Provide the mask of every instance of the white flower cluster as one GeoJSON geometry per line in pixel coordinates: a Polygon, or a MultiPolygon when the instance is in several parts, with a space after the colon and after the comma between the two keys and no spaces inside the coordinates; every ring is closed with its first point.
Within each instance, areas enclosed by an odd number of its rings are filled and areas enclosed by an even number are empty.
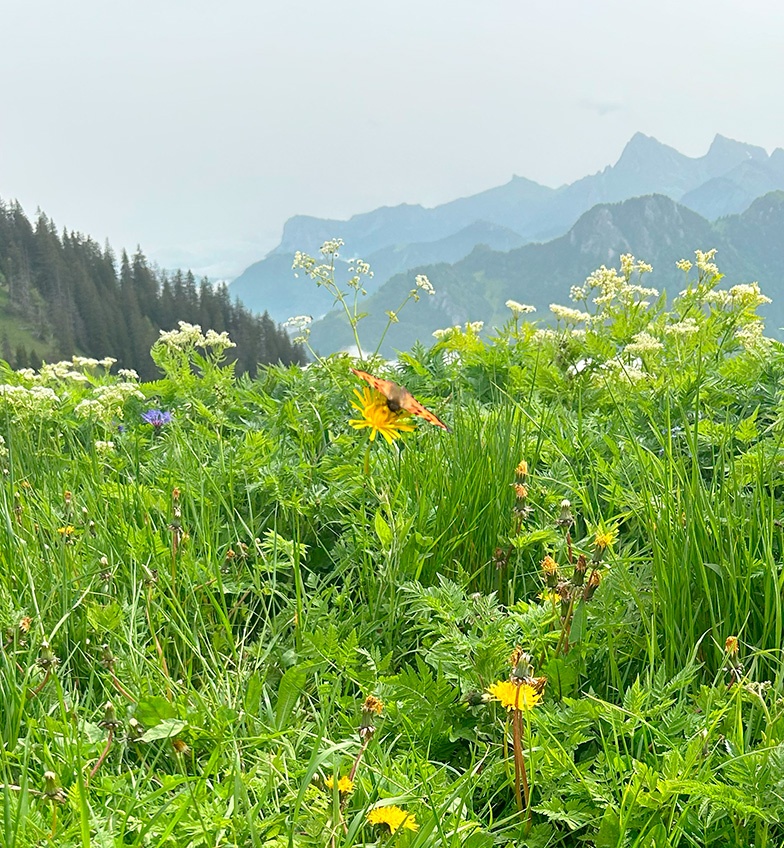
{"type": "Polygon", "coordinates": [[[117,375],[128,380],[134,380],[138,381],[139,377],[138,373],[133,369],[122,368],[118,370],[117,375]]]}
{"type": "Polygon", "coordinates": [[[479,320],[475,322],[466,322],[464,326],[458,325],[448,328],[440,329],[433,331],[432,336],[440,341],[461,335],[477,335],[482,329],[485,323],[479,320]]]}
{"type": "Polygon", "coordinates": [[[421,290],[431,296],[435,294],[434,288],[426,275],[421,274],[416,276],[415,281],[416,288],[421,290]]]}
{"type": "Polygon", "coordinates": [[[676,262],[676,267],[680,270],[684,272],[688,274],[693,266],[690,260],[685,259],[681,259],[676,262]]]}
{"type": "Polygon", "coordinates": [[[312,316],[304,315],[290,317],[283,326],[297,332],[293,339],[294,344],[302,344],[306,343],[310,335],[310,326],[313,320],[312,316]]]}
{"type": "Polygon", "coordinates": [[[97,453],[102,454],[108,454],[114,451],[115,447],[115,443],[111,441],[96,440],[94,444],[95,449],[97,453]]]}
{"type": "Polygon", "coordinates": [[[602,367],[606,370],[613,372],[613,378],[621,380],[633,385],[652,376],[643,369],[643,363],[642,359],[636,358],[630,363],[625,363],[621,358],[617,357],[606,362],[602,367]]]}
{"type": "Polygon", "coordinates": [[[506,301],[505,305],[512,313],[516,320],[518,318],[522,315],[529,314],[536,312],[536,308],[534,306],[522,304],[514,300],[511,299],[506,301]]]}
{"type": "Polygon", "coordinates": [[[755,351],[765,350],[773,344],[773,340],[764,336],[764,323],[761,321],[753,321],[735,331],[735,338],[746,350],[755,351]]]}
{"type": "Polygon", "coordinates": [[[559,320],[574,324],[584,322],[588,322],[592,319],[590,314],[576,309],[556,304],[550,304],[549,309],[555,316],[559,320]]]}
{"type": "Polygon", "coordinates": [[[0,401],[4,402],[18,414],[45,415],[51,413],[55,405],[60,404],[60,399],[53,389],[39,385],[28,388],[21,386],[4,384],[0,386],[0,401]]]}
{"type": "Polygon", "coordinates": [[[771,299],[762,294],[758,282],[746,284],[739,284],[732,287],[728,290],[711,290],[706,297],[706,302],[723,308],[738,309],[754,309],[761,305],[770,303],[771,299]]]}
{"type": "Polygon", "coordinates": [[[632,342],[626,345],[624,352],[629,354],[636,355],[647,353],[651,353],[663,349],[663,343],[647,332],[643,331],[635,334],[632,338],[632,342]]]}
{"type": "Polygon", "coordinates": [[[118,361],[112,357],[105,357],[101,360],[73,355],[72,360],[73,367],[92,370],[100,366],[108,370],[118,361]]]}
{"type": "Polygon", "coordinates": [[[586,278],[585,283],[581,286],[571,286],[570,297],[575,302],[585,302],[592,291],[598,290],[599,294],[592,301],[599,306],[607,306],[617,299],[626,307],[636,305],[648,307],[650,302],[643,299],[647,297],[658,297],[659,293],[657,289],[630,283],[631,276],[636,273],[640,276],[653,270],[651,265],[637,260],[632,254],[625,254],[620,257],[622,274],[618,273],[616,269],[607,267],[603,265],[586,278]]]}
{"type": "Polygon", "coordinates": [[[202,334],[201,326],[183,321],[178,321],[179,329],[169,331],[161,330],[159,338],[156,343],[172,350],[183,351],[190,351],[196,348],[210,348],[214,353],[219,353],[228,348],[237,346],[230,339],[227,332],[218,333],[213,329],[208,330],[206,335],[202,334]]]}
{"type": "Polygon", "coordinates": [[[111,385],[99,386],[94,389],[92,397],[84,399],[76,406],[74,411],[77,417],[101,421],[105,424],[111,424],[113,420],[122,418],[125,404],[130,398],[144,399],[144,395],[135,383],[129,382],[120,382],[111,385]]]}
{"type": "Polygon", "coordinates": [[[704,277],[714,277],[719,275],[719,271],[717,265],[712,262],[717,251],[715,248],[705,252],[698,250],[695,251],[696,263],[701,279],[704,277]]]}
{"type": "Polygon", "coordinates": [[[698,332],[700,328],[699,325],[695,319],[691,317],[688,317],[679,322],[668,325],[664,327],[664,332],[669,335],[677,335],[684,336],[693,334],[698,332]]]}
{"type": "Polygon", "coordinates": [[[340,249],[344,245],[344,241],[338,237],[334,239],[328,240],[323,243],[320,249],[321,254],[325,256],[331,255],[337,257],[340,249]]]}

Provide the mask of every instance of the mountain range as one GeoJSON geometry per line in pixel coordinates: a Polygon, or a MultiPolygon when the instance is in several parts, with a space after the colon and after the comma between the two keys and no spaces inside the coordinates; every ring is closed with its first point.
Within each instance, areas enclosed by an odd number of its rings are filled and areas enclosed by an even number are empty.
{"type": "MultiPolygon", "coordinates": [[[[613,246],[626,240],[618,214],[606,205],[637,197],[658,195],[642,206],[657,211],[656,220],[683,220],[686,229],[704,232],[706,239],[683,244],[682,257],[714,245],[724,225],[713,231],[707,221],[744,213],[757,198],[784,187],[784,150],[779,148],[769,155],[764,149],[716,135],[706,154],[695,159],[638,132],[627,144],[616,164],[555,190],[519,176],[504,185],[431,208],[405,204],[356,215],[345,222],[298,215],[286,221],[281,242],[266,258],[250,266],[231,284],[230,291],[252,309],[266,309],[276,321],[297,314],[326,315],[333,305],[330,296],[306,278],[296,278],[290,268],[296,249],[315,254],[326,239],[343,238],[345,258],[359,256],[370,263],[376,274],[367,289],[371,295],[380,292],[396,275],[405,272],[410,289],[415,271],[442,275],[444,262],[457,267],[455,279],[468,267],[500,252],[510,252],[510,257],[548,255],[585,238],[590,246],[612,232],[618,237],[599,248],[600,264],[617,264],[618,252],[613,246]],[[520,249],[539,243],[537,249],[521,255],[520,249]]],[[[481,314],[469,313],[468,305],[485,296],[478,291],[451,295],[448,304],[437,297],[425,311],[437,311],[427,326],[440,327],[452,323],[450,315],[467,314],[467,320],[491,320],[486,308],[481,314]]],[[[326,353],[343,345],[336,318],[330,315],[313,331],[326,353]]],[[[528,285],[540,290],[566,270],[569,261],[563,260],[564,271],[532,278],[528,285]]],[[[631,251],[649,262],[656,258],[640,244],[631,251]]],[[[592,270],[576,262],[574,284],[592,270]]],[[[758,267],[761,257],[738,264],[738,270],[758,267]]],[[[679,242],[678,235],[657,230],[657,236],[679,242]]],[[[579,253],[586,259],[596,251],[588,246],[579,253]]],[[[395,346],[406,346],[397,327],[395,346]]],[[[725,260],[733,263],[728,245],[725,260]]],[[[410,324],[412,311],[404,319],[410,324]]],[[[652,248],[658,254],[662,245],[652,248]]]]}
{"type": "MultiPolygon", "coordinates": [[[[371,350],[387,322],[386,310],[395,310],[412,287],[412,274],[426,273],[436,291],[433,297],[423,296],[418,304],[408,305],[399,323],[392,328],[382,351],[386,355],[411,346],[416,340],[429,341],[433,330],[477,320],[499,327],[511,317],[505,303],[509,298],[537,307],[537,317],[549,320],[549,303],[570,304],[568,291],[601,265],[619,267],[619,254],[630,253],[654,266],[644,283],[674,294],[685,287],[685,275],[675,267],[681,258],[694,260],[694,249],[717,249],[716,261],[729,284],[757,281],[774,302],[760,310],[773,336],[784,323],[784,243],[784,191],[775,191],[755,200],[742,214],[724,217],[713,223],[663,194],[649,195],[611,204],[599,204],[584,214],[566,234],[549,242],[528,244],[504,253],[480,245],[459,262],[423,266],[393,277],[362,305],[368,316],[360,323],[360,336],[371,350]]],[[[331,312],[312,327],[311,344],[322,353],[350,346],[354,340],[346,321],[336,312],[331,312]]]]}

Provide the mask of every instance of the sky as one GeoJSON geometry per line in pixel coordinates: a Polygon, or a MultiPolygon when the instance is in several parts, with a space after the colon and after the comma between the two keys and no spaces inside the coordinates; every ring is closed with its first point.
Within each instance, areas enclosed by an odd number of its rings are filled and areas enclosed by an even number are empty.
{"type": "Polygon", "coordinates": [[[784,61],[779,39],[784,26],[784,4],[767,0],[634,0],[549,0],[397,0],[385,3],[368,0],[76,0],[0,0],[0,199],[18,199],[31,217],[39,207],[58,224],[132,251],[138,246],[161,267],[190,267],[200,275],[231,279],[278,244],[285,220],[296,214],[336,218],[406,202],[431,206],[505,183],[515,174],[555,187],[612,165],[637,130],[692,156],[703,156],[716,133],[772,150],[784,144],[784,111],[780,108],[784,61]]]}

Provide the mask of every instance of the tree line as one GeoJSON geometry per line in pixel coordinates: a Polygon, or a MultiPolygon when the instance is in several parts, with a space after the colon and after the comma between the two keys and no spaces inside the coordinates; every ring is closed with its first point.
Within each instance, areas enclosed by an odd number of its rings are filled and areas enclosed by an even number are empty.
{"type": "MultiPolygon", "coordinates": [[[[257,315],[232,298],[225,282],[214,286],[205,278],[198,282],[191,271],[167,273],[152,266],[139,248],[131,257],[123,250],[119,262],[108,243],[103,248],[93,239],[75,231],[59,233],[53,221],[40,211],[33,225],[17,202],[0,203],[0,290],[7,298],[4,307],[50,357],[69,358],[74,354],[100,358],[110,355],[118,360],[116,368],[134,368],[142,379],[155,379],[159,374],[148,353],[160,330],[176,328],[181,320],[221,332],[226,330],[238,347],[228,350],[228,358],[236,360],[237,372],[255,376],[258,363],[305,364],[305,354],[267,314],[257,315]]],[[[39,367],[42,362],[35,344],[13,346],[6,336],[0,339],[0,355],[14,367],[39,367]]]]}

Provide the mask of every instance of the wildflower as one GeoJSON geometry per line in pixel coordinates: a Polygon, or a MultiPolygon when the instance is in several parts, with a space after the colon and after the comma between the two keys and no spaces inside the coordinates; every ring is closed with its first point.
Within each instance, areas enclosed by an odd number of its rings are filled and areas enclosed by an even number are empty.
{"type": "Polygon", "coordinates": [[[366,819],[371,825],[384,824],[389,827],[390,833],[394,833],[401,828],[415,831],[419,828],[414,815],[395,805],[390,805],[373,808],[366,813],[366,819]]]}
{"type": "Polygon", "coordinates": [[[658,351],[662,349],[663,345],[660,341],[650,334],[644,331],[635,334],[632,338],[632,342],[625,347],[625,352],[631,354],[640,354],[658,351]]]}
{"type": "Polygon", "coordinates": [[[690,316],[681,321],[664,327],[664,332],[668,334],[682,335],[689,335],[698,332],[700,328],[696,320],[690,316]]]}
{"type": "Polygon", "coordinates": [[[732,656],[738,655],[739,641],[737,636],[728,636],[725,642],[725,649],[726,653],[732,656]]]}
{"type": "Polygon", "coordinates": [[[359,403],[352,402],[352,407],[358,411],[363,417],[349,420],[349,425],[356,429],[370,428],[370,442],[380,433],[390,445],[394,439],[399,438],[402,432],[412,432],[415,428],[408,413],[403,411],[393,412],[389,407],[386,399],[378,392],[369,388],[364,388],[361,393],[358,389],[353,390],[359,403]]]}
{"type": "Polygon", "coordinates": [[[514,710],[522,712],[527,712],[533,709],[539,702],[541,698],[541,693],[537,693],[536,687],[528,683],[522,682],[518,683],[509,680],[505,681],[499,681],[489,686],[487,690],[492,699],[500,702],[502,706],[508,710],[514,710]]]}
{"type": "Polygon", "coordinates": [[[466,322],[465,327],[467,334],[478,334],[482,329],[484,325],[484,321],[476,321],[472,322],[466,322]]]}
{"type": "Polygon", "coordinates": [[[613,544],[617,536],[617,531],[615,527],[609,530],[601,530],[596,532],[594,539],[594,547],[596,552],[602,552],[613,544]]]}
{"type": "MultiPolygon", "coordinates": [[[[347,776],[340,777],[337,784],[338,790],[341,795],[346,795],[351,793],[354,788],[354,781],[347,776]]],[[[325,778],[325,784],[326,788],[332,791],[334,784],[334,779],[331,775],[325,778]]]]}
{"type": "Polygon", "coordinates": [[[175,754],[183,756],[189,754],[191,749],[189,745],[179,738],[175,738],[171,740],[172,747],[175,753],[175,754]]]}
{"type": "Polygon", "coordinates": [[[515,469],[515,474],[519,477],[524,478],[528,473],[528,466],[527,462],[523,458],[519,463],[515,469]]]}
{"type": "Polygon", "coordinates": [[[511,299],[506,301],[505,305],[512,313],[515,319],[516,319],[525,314],[531,314],[537,310],[534,306],[522,304],[514,300],[511,299]]]}
{"type": "Polygon", "coordinates": [[[691,270],[692,264],[689,260],[685,259],[681,259],[676,262],[676,267],[681,270],[687,273],[691,270]]]}
{"type": "Polygon", "coordinates": [[[32,618],[29,616],[24,616],[19,623],[19,630],[24,633],[29,633],[32,623],[32,618]]]}
{"type": "Polygon", "coordinates": [[[416,288],[421,290],[431,296],[435,294],[434,288],[426,275],[416,275],[415,282],[416,288]]]}
{"type": "Polygon", "coordinates": [[[328,240],[323,243],[319,251],[325,256],[330,255],[338,256],[339,249],[344,245],[344,241],[337,237],[336,239],[328,240]]]}
{"type": "Polygon", "coordinates": [[[585,601],[590,601],[601,583],[601,573],[595,568],[591,573],[585,586],[583,596],[585,601]]]}
{"type": "Polygon", "coordinates": [[[362,708],[363,712],[372,713],[370,714],[380,715],[384,709],[384,705],[382,701],[373,695],[369,695],[365,700],[362,708]]]}
{"type": "Polygon", "coordinates": [[[548,588],[554,589],[558,583],[558,565],[551,555],[546,555],[542,563],[542,569],[546,584],[548,588]]]}
{"type": "Polygon", "coordinates": [[[171,423],[173,417],[171,412],[159,410],[160,409],[151,408],[141,416],[144,422],[153,426],[156,431],[161,429],[165,425],[171,423]]]}
{"type": "Polygon", "coordinates": [[[58,528],[57,531],[59,534],[65,538],[72,536],[75,532],[75,527],[72,525],[66,525],[58,528]]]}
{"type": "Polygon", "coordinates": [[[94,444],[95,449],[97,453],[103,453],[103,454],[112,452],[115,448],[115,443],[110,440],[106,441],[102,440],[96,440],[94,444]]]}
{"type": "Polygon", "coordinates": [[[525,499],[528,495],[528,487],[521,483],[512,483],[515,490],[515,494],[517,499],[521,500],[525,499]]]}

